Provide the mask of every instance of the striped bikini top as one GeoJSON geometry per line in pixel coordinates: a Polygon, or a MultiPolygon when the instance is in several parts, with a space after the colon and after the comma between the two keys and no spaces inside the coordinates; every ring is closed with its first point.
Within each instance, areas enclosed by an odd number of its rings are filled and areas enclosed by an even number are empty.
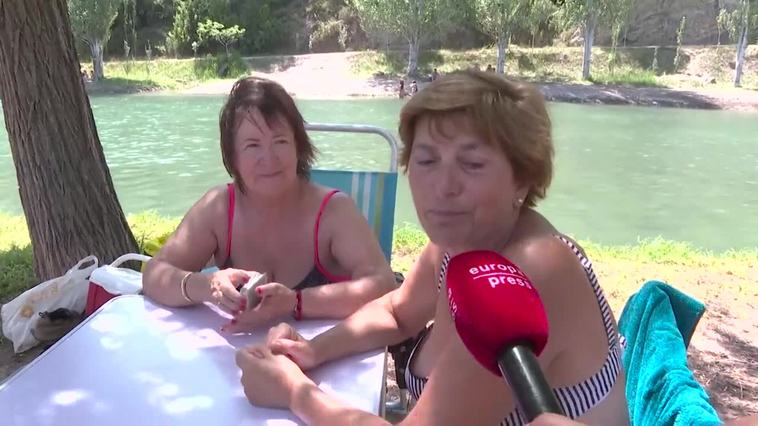
{"type": "MultiPolygon", "coordinates": [[[[598,279],[593,270],[591,262],[578,248],[575,244],[562,235],[555,235],[571,249],[578,258],[594,291],[602,316],[604,327],[607,335],[609,352],[605,362],[598,372],[584,381],[575,385],[552,389],[559,403],[566,415],[573,419],[578,418],[600,403],[610,392],[616,380],[621,369],[621,356],[625,341],[623,337],[617,333],[613,324],[611,310],[598,283],[598,279]]],[[[423,390],[428,378],[415,376],[411,371],[411,366],[418,350],[431,330],[431,325],[422,334],[410,355],[405,371],[405,379],[409,392],[414,399],[418,400],[423,390]]],[[[512,426],[523,425],[527,422],[520,408],[516,408],[501,422],[501,426],[512,426]]],[[[450,256],[446,253],[443,258],[437,285],[439,291],[442,286],[450,256]]]]}

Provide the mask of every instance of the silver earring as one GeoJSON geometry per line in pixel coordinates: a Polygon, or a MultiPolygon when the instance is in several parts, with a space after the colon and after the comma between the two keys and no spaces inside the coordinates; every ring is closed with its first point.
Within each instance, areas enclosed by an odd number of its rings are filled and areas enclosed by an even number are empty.
{"type": "Polygon", "coordinates": [[[517,198],[514,203],[514,207],[517,208],[521,207],[524,201],[524,199],[522,198],[517,198]]]}

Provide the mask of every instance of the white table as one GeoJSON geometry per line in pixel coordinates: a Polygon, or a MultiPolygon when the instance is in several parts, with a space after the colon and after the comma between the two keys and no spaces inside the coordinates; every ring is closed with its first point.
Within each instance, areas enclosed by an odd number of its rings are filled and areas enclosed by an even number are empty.
{"type": "MultiPolygon", "coordinates": [[[[140,296],[122,296],[112,300],[26,367],[0,385],[0,425],[139,425],[299,425],[299,420],[288,410],[266,409],[250,405],[244,395],[239,381],[241,374],[233,358],[238,347],[263,341],[268,328],[254,333],[231,336],[220,333],[218,328],[228,321],[206,306],[176,309],[161,307],[140,296]]],[[[384,391],[385,351],[375,351],[326,364],[308,373],[320,388],[353,406],[377,414],[381,412],[384,391]]],[[[292,321],[299,332],[309,338],[334,326],[334,321],[292,321]]]]}

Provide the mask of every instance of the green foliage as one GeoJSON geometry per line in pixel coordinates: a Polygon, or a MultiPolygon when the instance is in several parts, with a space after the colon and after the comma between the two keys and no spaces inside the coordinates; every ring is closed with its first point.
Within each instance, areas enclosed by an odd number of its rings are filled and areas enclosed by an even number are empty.
{"type": "Polygon", "coordinates": [[[89,44],[98,41],[104,44],[108,41],[113,23],[118,14],[120,4],[120,0],[68,0],[68,6],[69,14],[72,27],[75,36],[83,40],[89,44]]]}
{"type": "Polygon", "coordinates": [[[314,0],[307,2],[306,13],[307,21],[312,23],[308,41],[309,49],[316,49],[322,44],[328,45],[336,41],[340,49],[346,49],[353,43],[356,38],[361,36],[363,32],[360,25],[360,18],[352,0],[314,0]]]}
{"type": "Polygon", "coordinates": [[[458,8],[454,0],[427,0],[423,2],[416,0],[355,0],[355,5],[362,22],[363,27],[369,31],[384,32],[401,36],[407,40],[421,40],[428,39],[447,29],[458,17],[458,8]]]}
{"type": "Polygon", "coordinates": [[[232,44],[241,39],[245,32],[245,28],[240,28],[236,25],[229,27],[225,27],[224,24],[207,19],[205,21],[199,24],[197,30],[198,42],[201,44],[206,43],[211,40],[214,40],[223,46],[228,57],[230,53],[229,49],[232,44]]]}
{"type": "Polygon", "coordinates": [[[392,34],[403,37],[409,43],[409,59],[406,71],[407,75],[415,75],[417,71],[416,57],[423,42],[437,36],[449,28],[451,24],[460,19],[460,11],[454,0],[356,0],[356,7],[363,26],[368,32],[392,34]]]}
{"type": "Polygon", "coordinates": [[[684,15],[681,19],[680,24],[677,30],[676,37],[677,43],[677,47],[674,62],[674,70],[675,72],[679,69],[681,60],[681,55],[680,57],[683,35],[686,24],[686,18],[684,15]]]}
{"type": "Polygon", "coordinates": [[[495,40],[504,39],[506,40],[513,31],[526,20],[527,13],[530,8],[531,0],[476,0],[476,13],[477,19],[483,31],[495,40]]]}
{"type": "Polygon", "coordinates": [[[602,72],[597,72],[592,75],[590,81],[597,84],[630,86],[645,87],[657,87],[661,85],[657,82],[656,74],[653,71],[636,69],[629,67],[614,68],[614,71],[606,73],[602,72]]]}
{"type": "Polygon", "coordinates": [[[247,64],[243,58],[237,52],[222,56],[219,55],[215,56],[208,54],[203,60],[194,60],[194,72],[196,77],[201,80],[208,80],[216,78],[238,78],[246,75],[248,71],[247,64]]]}
{"type": "Polygon", "coordinates": [[[718,34],[717,43],[719,46],[721,43],[721,32],[727,31],[731,35],[730,27],[732,26],[731,19],[731,14],[725,8],[721,8],[718,13],[716,21],[717,25],[718,34]]]}
{"type": "Polygon", "coordinates": [[[730,11],[724,8],[720,9],[717,19],[718,27],[722,30],[726,30],[729,34],[731,39],[735,42],[739,42],[739,36],[742,32],[743,27],[748,27],[748,43],[754,40],[758,34],[758,0],[740,0],[736,8],[730,11]]]}
{"type": "Polygon", "coordinates": [[[130,64],[126,62],[109,62],[106,67],[109,78],[100,82],[105,86],[103,92],[110,93],[134,92],[158,89],[179,90],[206,81],[215,80],[221,78],[236,78],[246,75],[248,71],[247,62],[237,53],[233,53],[228,56],[222,55],[218,56],[208,55],[203,58],[173,60],[175,59],[160,59],[148,61],[134,61],[130,64]]]}

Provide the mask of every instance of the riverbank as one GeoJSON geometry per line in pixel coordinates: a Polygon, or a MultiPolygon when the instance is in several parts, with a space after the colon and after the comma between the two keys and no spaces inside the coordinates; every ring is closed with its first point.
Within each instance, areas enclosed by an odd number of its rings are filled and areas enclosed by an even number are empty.
{"type": "MultiPolygon", "coordinates": [[[[711,397],[714,405],[725,420],[758,412],[758,377],[755,373],[758,366],[758,323],[753,314],[758,306],[758,250],[749,250],[712,253],[693,248],[685,243],[657,240],[643,241],[634,246],[604,246],[585,241],[581,242],[593,262],[601,284],[617,318],[621,315],[626,300],[647,280],[656,279],[669,282],[680,290],[704,302],[707,310],[696,331],[689,350],[690,366],[711,397]]],[[[35,284],[29,238],[23,217],[0,214],[0,303],[5,303],[30,286],[35,284]]],[[[422,232],[414,228],[398,228],[394,234],[393,269],[406,273],[427,240],[422,232]]],[[[128,220],[137,240],[143,242],[172,230],[180,219],[160,217],[152,212],[138,215],[130,215],[128,220]]],[[[13,354],[10,342],[0,337],[0,381],[35,358],[40,352],[39,348],[20,355],[13,354]]],[[[393,385],[394,376],[388,375],[388,382],[393,385]]]]}
{"type": "MultiPolygon", "coordinates": [[[[617,71],[610,73],[603,65],[608,53],[601,49],[594,53],[594,83],[579,81],[580,55],[574,48],[550,48],[526,49],[513,47],[506,69],[510,78],[521,79],[537,84],[549,101],[590,104],[630,105],[744,111],[758,111],[758,49],[752,47],[745,67],[745,89],[729,88],[728,48],[688,48],[688,64],[677,74],[656,75],[638,64],[639,52],[625,53],[621,58],[626,58],[617,71]]],[[[402,70],[402,54],[397,52],[384,53],[368,51],[294,55],[268,56],[244,58],[249,75],[257,75],[278,81],[294,96],[301,99],[337,99],[395,97],[402,70]]],[[[209,78],[206,65],[200,75],[192,59],[159,59],[151,62],[109,63],[106,68],[107,75],[117,76],[101,82],[87,84],[87,91],[92,95],[153,92],[225,95],[237,78],[223,79],[209,78]]],[[[492,48],[470,51],[426,51],[420,59],[422,76],[418,81],[421,89],[428,83],[428,69],[437,68],[443,73],[471,66],[483,68],[494,60],[492,48]]]]}

